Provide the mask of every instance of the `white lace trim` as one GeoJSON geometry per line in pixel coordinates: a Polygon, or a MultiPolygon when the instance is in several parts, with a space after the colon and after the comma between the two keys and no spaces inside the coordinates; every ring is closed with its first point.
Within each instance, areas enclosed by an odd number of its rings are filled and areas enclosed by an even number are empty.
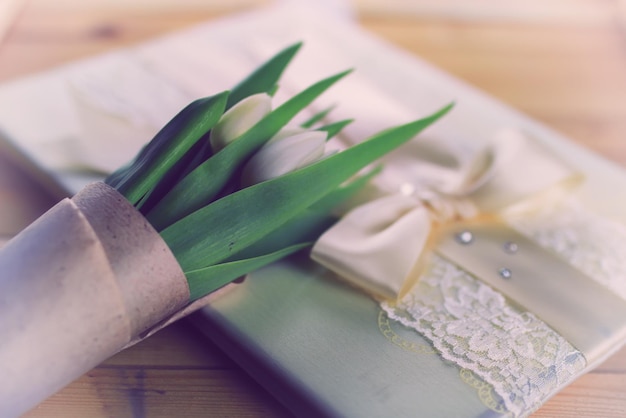
{"type": "Polygon", "coordinates": [[[508,220],[511,225],[534,240],[540,245],[559,254],[573,266],[626,300],[626,226],[617,222],[601,217],[582,208],[578,202],[573,201],[560,208],[546,211],[539,216],[522,219],[508,220]]]}
{"type": "Polygon", "coordinates": [[[429,270],[409,294],[395,306],[383,302],[382,307],[389,317],[417,331],[431,341],[443,358],[471,371],[491,385],[502,399],[505,406],[515,417],[532,412],[557,390],[581,372],[586,364],[584,356],[563,338],[532,314],[520,311],[508,304],[503,296],[456,266],[437,256],[433,256],[433,261],[429,270]]]}
{"type": "MultiPolygon", "coordinates": [[[[381,306],[389,317],[418,332],[430,340],[443,358],[470,371],[492,387],[508,411],[515,416],[527,415],[538,408],[546,399],[578,375],[586,366],[585,357],[568,342],[531,313],[522,311],[509,304],[502,295],[456,266],[435,255],[430,269],[408,295],[395,306],[384,302],[381,306]]],[[[626,227],[584,210],[577,203],[570,203],[565,207],[547,211],[531,219],[509,220],[511,224],[546,248],[556,252],[571,264],[626,300],[626,259],[622,253],[626,245],[626,227]]]]}

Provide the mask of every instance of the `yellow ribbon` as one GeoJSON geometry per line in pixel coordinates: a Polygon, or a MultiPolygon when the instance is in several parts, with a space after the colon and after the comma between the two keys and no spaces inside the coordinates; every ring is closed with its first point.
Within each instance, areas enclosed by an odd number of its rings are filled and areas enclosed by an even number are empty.
{"type": "Polygon", "coordinates": [[[434,251],[500,292],[517,304],[534,313],[583,353],[589,363],[597,363],[612,353],[626,337],[626,302],[611,291],[572,267],[558,256],[544,249],[502,222],[502,218],[513,215],[528,216],[535,210],[555,204],[581,182],[582,177],[543,145],[515,131],[507,131],[497,136],[493,142],[463,162],[463,153],[455,155],[429,146],[418,149],[418,155],[399,154],[378,179],[376,197],[354,208],[335,225],[322,235],[312,250],[312,258],[377,299],[396,301],[410,291],[426,267],[425,258],[434,251]],[[504,244],[510,241],[520,248],[519,254],[512,256],[504,244]],[[472,243],[463,242],[464,238],[471,238],[472,243]],[[458,235],[464,231],[469,236],[458,235]]]}
{"type": "Polygon", "coordinates": [[[503,223],[501,219],[512,215],[529,216],[535,210],[555,204],[581,182],[582,177],[540,143],[532,140],[515,131],[507,131],[497,136],[493,142],[462,164],[456,164],[461,159],[431,147],[422,148],[419,155],[400,154],[378,181],[378,196],[348,212],[338,223],[322,235],[312,250],[312,258],[377,299],[394,301],[405,295],[417,281],[424,270],[426,256],[435,252],[502,293],[512,301],[538,316],[584,354],[589,364],[597,364],[619,347],[626,336],[626,302],[611,291],[503,223]],[[514,244],[519,253],[512,251],[507,242],[514,244]]]}
{"type": "Polygon", "coordinates": [[[496,219],[508,212],[524,212],[553,203],[581,181],[582,177],[540,143],[530,139],[515,130],[498,134],[493,141],[464,161],[462,151],[455,154],[429,143],[417,150],[418,155],[400,154],[383,172],[377,184],[381,196],[356,207],[345,215],[340,221],[321,236],[312,250],[312,258],[333,271],[343,278],[377,298],[394,300],[404,295],[416,281],[422,268],[424,259],[445,228],[462,220],[482,218],[496,219]]]}

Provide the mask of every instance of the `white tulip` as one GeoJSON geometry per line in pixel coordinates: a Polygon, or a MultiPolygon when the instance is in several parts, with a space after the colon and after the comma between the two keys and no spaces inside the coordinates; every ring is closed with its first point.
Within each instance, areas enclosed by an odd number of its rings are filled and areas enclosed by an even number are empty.
{"type": "Polygon", "coordinates": [[[271,112],[271,97],[264,93],[260,93],[248,97],[240,101],[227,111],[222,116],[211,132],[210,141],[213,152],[217,152],[243,134],[271,112]]]}
{"type": "Polygon", "coordinates": [[[267,144],[281,140],[299,134],[304,133],[309,131],[303,128],[291,126],[285,126],[267,142],[267,144]]]}
{"type": "Polygon", "coordinates": [[[304,167],[313,163],[324,157],[327,133],[320,131],[304,131],[300,129],[286,128],[271,139],[251,158],[244,168],[242,175],[242,183],[243,187],[269,180],[275,178],[304,167]],[[290,130],[297,133],[288,134],[290,130]]]}

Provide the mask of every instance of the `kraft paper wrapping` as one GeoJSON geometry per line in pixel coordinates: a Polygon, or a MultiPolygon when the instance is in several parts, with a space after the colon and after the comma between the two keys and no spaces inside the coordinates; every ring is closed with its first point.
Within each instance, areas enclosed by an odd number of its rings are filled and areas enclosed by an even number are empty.
{"type": "Polygon", "coordinates": [[[125,347],[138,341],[188,312],[189,290],[184,274],[166,244],[140,213],[113,189],[101,182],[87,187],[73,198],[63,200],[8,243],[0,253],[0,417],[18,416],[125,347]]]}

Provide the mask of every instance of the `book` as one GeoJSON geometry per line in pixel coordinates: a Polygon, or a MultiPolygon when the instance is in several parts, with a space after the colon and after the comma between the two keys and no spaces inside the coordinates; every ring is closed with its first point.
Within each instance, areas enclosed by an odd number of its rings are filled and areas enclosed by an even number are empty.
{"type": "MultiPolygon", "coordinates": [[[[384,129],[426,114],[454,100],[456,109],[443,121],[425,132],[421,141],[431,143],[454,138],[451,144],[459,155],[473,154],[505,127],[524,133],[567,162],[573,162],[586,179],[573,196],[600,226],[590,233],[621,229],[626,221],[625,202],[614,199],[614,190],[626,180],[623,169],[572,143],[566,138],[423,61],[372,36],[346,20],[332,17],[322,10],[285,5],[190,29],[130,48],[78,62],[0,86],[0,102],[13,104],[0,107],[0,128],[26,153],[72,191],[129,159],[143,142],[188,101],[229,87],[262,60],[288,44],[304,40],[304,47],[283,78],[277,101],[323,77],[350,67],[358,70],[314,104],[309,115],[337,103],[328,121],[356,118],[341,139],[350,144],[384,129]],[[103,137],[120,139],[119,143],[106,142],[103,137]]],[[[531,395],[519,396],[485,374],[444,357],[431,339],[393,318],[393,307],[385,307],[301,254],[250,274],[243,281],[220,290],[213,302],[191,318],[199,329],[219,345],[297,415],[336,416],[447,416],[479,417],[527,415],[564,386],[622,345],[619,333],[626,325],[618,319],[615,334],[599,340],[609,345],[598,358],[586,362],[573,352],[548,366],[531,395]],[[574,364],[568,376],[547,373],[574,364]]],[[[388,159],[386,170],[402,178],[406,166],[397,167],[398,153],[388,159]]],[[[619,288],[626,279],[619,268],[610,277],[619,288]]],[[[514,296],[505,306],[516,305],[514,296]]],[[[515,307],[522,317],[526,310],[515,307]]]]}

